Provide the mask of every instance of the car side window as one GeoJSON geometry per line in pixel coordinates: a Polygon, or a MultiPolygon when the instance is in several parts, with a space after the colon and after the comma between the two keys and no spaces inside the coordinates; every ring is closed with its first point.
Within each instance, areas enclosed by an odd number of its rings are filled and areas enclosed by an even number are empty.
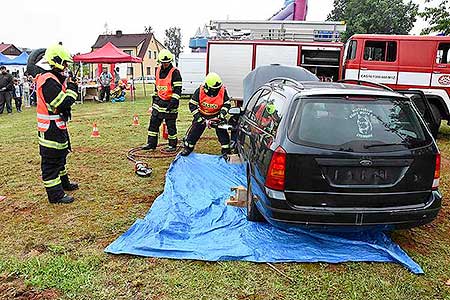
{"type": "Polygon", "coordinates": [[[393,41],[366,41],[365,43],[363,59],[367,61],[379,61],[394,62],[398,59],[396,58],[397,54],[397,42],[393,41]]]}
{"type": "Polygon", "coordinates": [[[254,115],[256,122],[260,128],[266,131],[275,136],[279,125],[281,121],[284,114],[286,103],[286,97],[280,93],[274,91],[265,97],[261,97],[258,101],[253,110],[254,115]]]}
{"type": "Polygon", "coordinates": [[[266,89],[263,89],[254,94],[254,95],[250,100],[247,106],[245,115],[251,120],[254,121],[256,120],[255,115],[254,109],[256,104],[264,100],[260,100],[270,95],[271,91],[266,89]]]}
{"type": "Polygon", "coordinates": [[[450,43],[440,43],[439,46],[436,58],[436,63],[439,64],[450,64],[450,43]]]}

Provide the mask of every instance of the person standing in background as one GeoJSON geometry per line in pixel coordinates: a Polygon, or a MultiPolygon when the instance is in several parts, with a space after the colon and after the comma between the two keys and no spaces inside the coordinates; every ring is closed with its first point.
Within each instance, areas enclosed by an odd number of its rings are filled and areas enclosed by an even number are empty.
{"type": "Polygon", "coordinates": [[[100,98],[100,102],[109,102],[110,100],[110,87],[112,79],[113,79],[111,74],[108,70],[106,66],[105,66],[101,69],[103,70],[98,79],[99,84],[100,82],[101,87],[100,98]],[[105,96],[106,94],[106,100],[104,100],[105,96]]]}
{"type": "Polygon", "coordinates": [[[23,96],[24,104],[25,108],[29,108],[30,106],[30,83],[28,80],[27,76],[24,76],[23,79],[22,87],[23,91],[23,96]]]}
{"type": "Polygon", "coordinates": [[[1,65],[0,70],[0,114],[2,114],[4,110],[5,104],[8,114],[12,113],[12,108],[11,104],[13,87],[13,79],[12,75],[8,73],[6,67],[1,65]]]}
{"type": "Polygon", "coordinates": [[[115,88],[119,85],[120,78],[119,67],[116,67],[115,70],[114,74],[114,78],[115,88]]]}
{"type": "Polygon", "coordinates": [[[15,101],[15,104],[17,112],[22,112],[22,108],[21,110],[22,104],[22,95],[23,95],[22,91],[22,87],[19,83],[19,80],[16,78],[14,78],[13,83],[14,84],[13,97],[15,101]]]}

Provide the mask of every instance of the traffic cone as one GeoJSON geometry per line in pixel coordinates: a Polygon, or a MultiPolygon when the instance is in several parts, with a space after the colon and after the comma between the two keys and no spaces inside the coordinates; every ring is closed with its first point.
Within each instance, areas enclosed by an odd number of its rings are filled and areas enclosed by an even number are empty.
{"type": "Polygon", "coordinates": [[[92,137],[96,138],[100,137],[99,131],[97,127],[97,125],[94,121],[93,126],[93,130],[91,136],[92,137]]]}
{"type": "Polygon", "coordinates": [[[169,135],[168,134],[167,126],[165,122],[163,122],[162,127],[162,133],[163,139],[168,140],[169,135]]]}
{"type": "Polygon", "coordinates": [[[135,126],[139,126],[139,121],[137,113],[136,115],[135,113],[133,117],[133,121],[132,125],[135,126]]]}

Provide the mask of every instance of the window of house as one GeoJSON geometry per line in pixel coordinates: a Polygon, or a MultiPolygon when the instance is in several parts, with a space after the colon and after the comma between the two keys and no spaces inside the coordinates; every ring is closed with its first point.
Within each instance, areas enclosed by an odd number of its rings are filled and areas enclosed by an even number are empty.
{"type": "Polygon", "coordinates": [[[151,59],[152,57],[152,51],[148,51],[148,58],[151,59]]]}
{"type": "Polygon", "coordinates": [[[386,42],[388,41],[366,41],[364,49],[364,60],[371,61],[381,61],[392,62],[396,61],[397,51],[397,42],[392,41],[386,42]]]}
{"type": "Polygon", "coordinates": [[[348,60],[352,60],[356,58],[357,42],[356,40],[351,40],[349,43],[348,49],[347,51],[347,55],[346,59],[348,60]]]}
{"type": "Polygon", "coordinates": [[[439,64],[450,64],[450,43],[440,43],[437,53],[436,59],[436,63],[439,64]]]}
{"type": "Polygon", "coordinates": [[[134,71],[133,67],[131,66],[129,67],[127,67],[127,75],[133,75],[134,71]]]}
{"type": "Polygon", "coordinates": [[[122,51],[129,55],[132,55],[132,50],[124,50],[122,51]]]}
{"type": "Polygon", "coordinates": [[[157,59],[157,51],[154,51],[154,59],[157,59]]]}
{"type": "Polygon", "coordinates": [[[151,67],[147,67],[146,69],[147,71],[147,75],[151,75],[151,67]]]}

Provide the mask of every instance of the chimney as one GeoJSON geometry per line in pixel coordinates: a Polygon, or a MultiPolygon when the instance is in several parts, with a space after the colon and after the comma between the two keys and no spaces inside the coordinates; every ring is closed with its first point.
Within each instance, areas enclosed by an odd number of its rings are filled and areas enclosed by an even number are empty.
{"type": "Polygon", "coordinates": [[[121,37],[123,34],[121,30],[117,30],[116,32],[116,36],[119,37],[121,37]]]}

